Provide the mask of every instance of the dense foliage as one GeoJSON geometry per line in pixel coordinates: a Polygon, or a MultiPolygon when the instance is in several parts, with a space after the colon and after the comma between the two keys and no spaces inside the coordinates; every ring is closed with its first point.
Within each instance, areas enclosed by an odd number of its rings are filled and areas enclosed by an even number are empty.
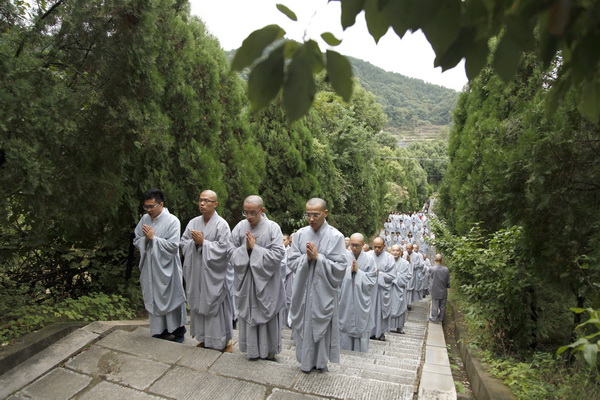
{"type": "MultiPolygon", "coordinates": [[[[576,362],[569,373],[580,373],[581,383],[587,385],[597,379],[598,325],[593,315],[600,306],[600,254],[598,248],[600,237],[600,166],[598,159],[600,131],[578,111],[575,90],[566,93],[564,101],[551,116],[545,112],[545,102],[556,82],[554,74],[547,74],[534,56],[525,54],[514,79],[508,86],[488,65],[458,99],[449,145],[449,165],[439,192],[439,212],[449,225],[439,224],[436,230],[437,244],[448,256],[448,264],[453,272],[454,286],[464,300],[460,304],[481,345],[498,353],[507,353],[521,361],[535,364],[540,350],[554,354],[559,347],[578,350],[592,368],[576,362]],[[585,308],[589,308],[591,318],[583,324],[581,318],[585,308]]],[[[535,393],[515,384],[515,390],[531,394],[531,398],[557,398],[542,387],[535,393]]],[[[503,366],[505,377],[518,372],[519,365],[512,360],[503,366]]],[[[550,355],[553,370],[569,369],[550,355]]]]}
{"type": "Polygon", "coordinates": [[[5,339],[22,331],[11,320],[16,316],[55,306],[66,312],[20,324],[33,328],[52,319],[85,319],[89,315],[121,318],[140,305],[136,255],[131,244],[131,232],[142,213],[140,195],[148,187],[160,187],[166,194],[166,205],[184,225],[198,213],[197,196],[202,189],[211,188],[219,194],[218,212],[233,226],[241,219],[242,200],[249,194],[263,194],[268,214],[288,232],[306,224],[302,219],[304,201],[318,195],[329,201],[330,222],[346,233],[358,231],[373,235],[390,208],[403,203],[415,208],[428,195],[427,174],[416,162],[406,160],[390,163],[380,153],[398,151],[390,137],[381,132],[387,120],[375,97],[356,84],[356,94],[350,102],[343,101],[322,76],[316,82],[316,108],[307,116],[290,125],[282,112],[282,98],[262,112],[252,113],[244,94],[244,80],[231,72],[229,63],[217,40],[207,34],[202,21],[190,16],[188,1],[106,0],[40,2],[40,9],[15,1],[3,2],[0,14],[0,226],[0,303],[11,305],[11,312],[0,314],[0,328],[5,339]],[[128,299],[127,308],[106,313],[92,312],[117,300],[106,293],[128,299]],[[82,296],[102,292],[97,303],[82,296]]]}
{"type": "Polygon", "coordinates": [[[367,62],[356,58],[348,57],[353,67],[354,74],[359,80],[364,88],[376,95],[388,119],[386,130],[395,133],[404,130],[413,129],[422,125],[450,125],[452,118],[452,112],[459,94],[455,91],[417,79],[407,77],[400,74],[386,71],[367,62]]]}

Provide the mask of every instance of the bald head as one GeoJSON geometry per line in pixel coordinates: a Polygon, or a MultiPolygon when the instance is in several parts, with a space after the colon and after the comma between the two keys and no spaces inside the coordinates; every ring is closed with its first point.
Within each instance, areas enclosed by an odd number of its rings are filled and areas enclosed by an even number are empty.
{"type": "Polygon", "coordinates": [[[307,201],[306,205],[311,207],[315,207],[319,209],[320,211],[324,211],[328,208],[326,203],[323,199],[319,198],[312,198],[307,201]]]}
{"type": "Polygon", "coordinates": [[[413,249],[413,245],[412,243],[408,243],[406,246],[406,251],[410,254],[412,253],[413,249]]]}
{"type": "Polygon", "coordinates": [[[372,245],[373,249],[378,256],[382,253],[385,248],[384,240],[380,237],[378,237],[373,240],[372,245]]]}
{"type": "Polygon", "coordinates": [[[259,207],[257,208],[262,208],[264,206],[263,201],[263,200],[260,196],[256,195],[249,195],[244,201],[245,204],[257,205],[259,207]]]}
{"type": "Polygon", "coordinates": [[[401,246],[400,246],[396,244],[396,245],[391,246],[390,251],[390,252],[396,261],[402,254],[402,250],[401,246]]]}
{"type": "Polygon", "coordinates": [[[436,254],[434,260],[437,264],[441,264],[442,263],[443,259],[441,255],[442,254],[436,254]]]}
{"type": "Polygon", "coordinates": [[[211,190],[204,190],[200,195],[201,198],[209,198],[216,201],[217,199],[217,193],[211,190]]]}
{"type": "Polygon", "coordinates": [[[364,242],[364,236],[359,233],[355,233],[351,235],[350,240],[350,248],[356,259],[359,256],[362,250],[365,243],[364,242]]]}

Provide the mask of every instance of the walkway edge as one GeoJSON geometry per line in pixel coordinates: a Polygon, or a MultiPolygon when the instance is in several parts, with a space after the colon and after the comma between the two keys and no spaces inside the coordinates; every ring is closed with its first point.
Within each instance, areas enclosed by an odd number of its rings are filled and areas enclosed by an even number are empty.
{"type": "Polygon", "coordinates": [[[427,338],[425,348],[425,359],[423,364],[421,378],[419,386],[418,397],[419,400],[457,400],[457,395],[452,374],[442,325],[436,323],[428,322],[427,338]]]}

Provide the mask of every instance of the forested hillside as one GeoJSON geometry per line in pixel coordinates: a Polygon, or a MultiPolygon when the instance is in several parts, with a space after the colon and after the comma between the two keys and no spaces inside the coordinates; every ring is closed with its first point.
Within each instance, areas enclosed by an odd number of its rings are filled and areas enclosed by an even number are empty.
{"type": "Polygon", "coordinates": [[[398,133],[402,130],[413,129],[421,125],[449,125],[452,120],[452,111],[456,103],[458,95],[456,91],[433,84],[427,83],[420,79],[410,78],[397,73],[386,71],[367,62],[356,58],[349,57],[354,69],[354,73],[366,90],[375,94],[377,99],[382,105],[384,111],[388,118],[386,129],[392,133],[398,133]]]}

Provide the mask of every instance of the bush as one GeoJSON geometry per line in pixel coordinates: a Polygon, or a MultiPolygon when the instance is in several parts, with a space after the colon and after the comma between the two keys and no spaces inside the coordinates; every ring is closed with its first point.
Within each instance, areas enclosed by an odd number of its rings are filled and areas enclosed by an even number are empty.
{"type": "MultiPolygon", "coordinates": [[[[47,300],[40,303],[28,302],[26,297],[14,286],[7,292],[3,292],[0,304],[13,304],[13,309],[4,308],[0,322],[0,343],[4,344],[43,327],[53,322],[74,321],[86,321],[128,319],[135,317],[135,311],[128,300],[122,296],[113,294],[95,293],[74,299],[69,298],[58,302],[47,300]]],[[[9,286],[5,282],[3,286],[9,286]]]]}

